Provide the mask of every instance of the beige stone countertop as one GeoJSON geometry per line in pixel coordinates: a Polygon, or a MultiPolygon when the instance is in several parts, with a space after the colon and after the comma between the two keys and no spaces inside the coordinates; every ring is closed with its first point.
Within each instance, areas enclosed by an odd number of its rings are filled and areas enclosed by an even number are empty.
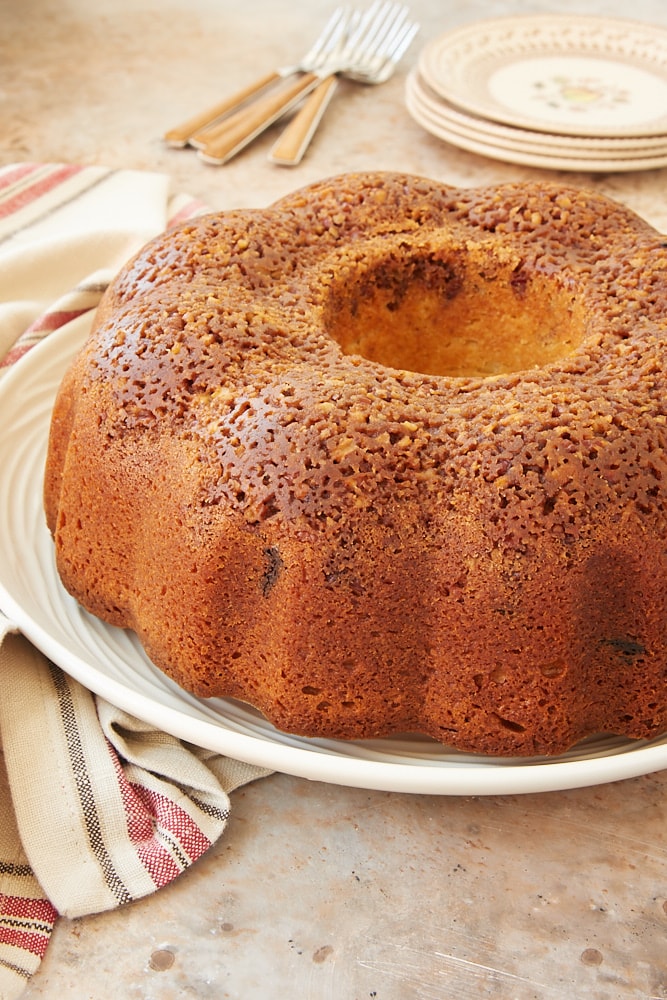
{"type": "MultiPolygon", "coordinates": [[[[31,1000],[171,1000],[193,998],[348,1000],[572,1000],[667,999],[667,770],[593,787],[531,794],[430,796],[351,788],[276,773],[234,793],[226,835],[190,871],[158,894],[112,913],[58,923],[43,964],[24,995],[31,1000]]],[[[205,166],[191,150],[169,150],[160,138],[164,130],[271,68],[288,63],[306,48],[335,4],[320,0],[299,4],[285,0],[63,0],[0,0],[0,164],[39,159],[167,172],[175,190],[188,192],[216,208],[262,205],[311,180],[351,169],[405,170],[464,185],[547,177],[600,189],[667,230],[667,169],[639,173],[565,174],[503,163],[456,149],[428,134],[408,116],[404,103],[405,78],[423,43],[448,29],[483,17],[560,11],[631,17],[667,26],[667,6],[660,0],[554,1],[538,0],[415,0],[409,5],[422,30],[394,78],[376,89],[343,81],[306,158],[298,168],[281,168],[266,161],[273,134],[264,137],[225,167],[205,166]]]]}

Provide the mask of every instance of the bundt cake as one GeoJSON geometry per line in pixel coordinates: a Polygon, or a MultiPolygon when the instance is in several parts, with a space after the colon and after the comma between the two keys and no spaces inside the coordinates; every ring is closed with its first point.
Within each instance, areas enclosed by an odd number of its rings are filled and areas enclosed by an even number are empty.
{"type": "Polygon", "coordinates": [[[54,406],[45,479],[45,507],[63,583],[85,608],[108,622],[136,630],[152,662],[191,693],[245,700],[283,731],[348,740],[415,731],[457,748],[495,755],[556,754],[596,731],[649,739],[667,729],[667,376],[667,242],[642,219],[601,195],[543,182],[465,190],[402,174],[349,174],[314,184],[263,210],[231,211],[186,222],[149,243],[118,275],[100,306],[94,330],[65,377],[54,406]]]}

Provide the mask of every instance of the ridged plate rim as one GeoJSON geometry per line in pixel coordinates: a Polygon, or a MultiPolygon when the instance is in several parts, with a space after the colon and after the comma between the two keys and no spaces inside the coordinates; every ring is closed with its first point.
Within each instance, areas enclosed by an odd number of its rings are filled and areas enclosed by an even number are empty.
{"type": "MultiPolygon", "coordinates": [[[[657,102],[647,103],[640,94],[633,94],[633,74],[644,75],[660,89],[667,87],[667,31],[660,26],[629,19],[591,15],[544,14],[483,18],[436,36],[422,48],[417,64],[423,77],[436,93],[456,106],[482,118],[510,125],[577,136],[653,136],[667,134],[667,108],[660,103],[657,113],[644,118],[646,106],[656,107],[657,102]],[[567,69],[567,61],[575,58],[587,66],[593,76],[598,71],[621,78],[626,73],[631,108],[636,103],[636,120],[614,120],[614,112],[607,106],[596,121],[594,104],[583,105],[565,98],[559,112],[553,111],[553,101],[530,104],[526,82],[543,87],[545,82],[529,75],[513,96],[517,103],[508,102],[495,86],[499,76],[518,69],[521,64],[535,63],[534,73],[542,72],[551,60],[563,60],[563,69],[567,69]]],[[[609,101],[621,106],[616,94],[609,93],[609,101]]],[[[602,87],[610,87],[608,81],[602,80],[602,87]]]]}
{"type": "Polygon", "coordinates": [[[471,135],[491,144],[535,152],[546,155],[553,154],[572,157],[585,157],[593,160],[602,158],[627,159],[645,158],[667,153],[667,134],[647,137],[600,137],[566,136],[556,133],[523,129],[490,121],[470,114],[439,97],[420,74],[415,66],[407,75],[407,88],[417,96],[424,110],[445,126],[469,131],[471,135]]]}
{"type": "MultiPolygon", "coordinates": [[[[437,113],[424,97],[424,91],[417,73],[413,71],[406,78],[405,101],[406,107],[413,120],[432,135],[461,149],[496,160],[513,164],[543,169],[587,173],[624,173],[664,168],[667,164],[667,147],[660,150],[650,149],[635,156],[611,154],[602,151],[588,155],[578,155],[578,150],[552,149],[508,141],[477,130],[473,124],[467,123],[460,117],[449,117],[437,113]]],[[[533,133],[537,140],[539,133],[533,133]]]]}
{"type": "Polygon", "coordinates": [[[222,699],[204,701],[184,693],[149,661],[133,634],[111,627],[87,614],[62,588],[55,568],[53,546],[42,511],[43,466],[52,406],[63,373],[88,332],[88,323],[76,321],[53,333],[31,350],[0,381],[0,482],[0,608],[38,649],[89,689],[146,722],[191,743],[254,764],[312,780],[376,790],[446,795],[477,795],[534,793],[589,786],[639,776],[667,767],[667,733],[650,742],[603,736],[591,739],[558,758],[491,758],[456,752],[429,741],[411,737],[353,742],[308,739],[281,733],[248,706],[222,699]]]}

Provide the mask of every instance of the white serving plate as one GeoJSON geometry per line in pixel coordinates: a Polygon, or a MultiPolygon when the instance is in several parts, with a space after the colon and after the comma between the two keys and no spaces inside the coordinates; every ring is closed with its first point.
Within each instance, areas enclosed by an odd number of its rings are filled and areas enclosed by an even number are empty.
{"type": "Polygon", "coordinates": [[[605,736],[586,741],[559,758],[491,758],[457,752],[433,742],[412,737],[352,742],[307,739],[279,732],[255,711],[233,700],[198,700],[177,687],[149,661],[134,634],[108,626],[85,612],[62,588],[55,568],[53,546],[42,511],[43,468],[51,410],[56,391],[65,369],[84,336],[81,324],[69,324],[32,349],[0,382],[0,605],[2,610],[39,649],[89,689],[146,722],[187,741],[245,761],[309,779],[371,789],[434,794],[493,794],[526,793],[593,785],[636,776],[667,767],[667,734],[649,743],[605,736]]]}

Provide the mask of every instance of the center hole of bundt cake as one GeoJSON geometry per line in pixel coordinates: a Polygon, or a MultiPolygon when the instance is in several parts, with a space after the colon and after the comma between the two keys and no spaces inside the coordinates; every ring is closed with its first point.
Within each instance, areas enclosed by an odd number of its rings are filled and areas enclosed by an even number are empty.
{"type": "Polygon", "coordinates": [[[554,278],[530,272],[519,261],[499,262],[489,255],[481,262],[461,252],[448,259],[415,256],[401,263],[393,259],[370,268],[332,291],[327,312],[327,330],[347,355],[357,355],[392,368],[456,377],[485,377],[540,367],[569,355],[582,340],[584,331],[574,294],[558,285],[554,278]]]}

